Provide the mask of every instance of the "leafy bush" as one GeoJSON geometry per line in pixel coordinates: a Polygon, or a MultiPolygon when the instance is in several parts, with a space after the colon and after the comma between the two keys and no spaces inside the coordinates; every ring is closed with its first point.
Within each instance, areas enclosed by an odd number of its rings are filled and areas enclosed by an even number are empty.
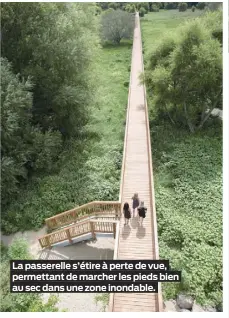
{"type": "Polygon", "coordinates": [[[187,10],[188,6],[187,3],[179,3],[178,7],[179,11],[179,12],[183,12],[187,10]]]}
{"type": "MultiPolygon", "coordinates": [[[[172,34],[170,41],[166,37],[155,49],[149,60],[150,62],[146,71],[145,78],[147,84],[149,88],[154,94],[155,111],[164,112],[170,119],[172,123],[181,126],[186,126],[192,133],[203,128],[210,116],[208,109],[212,110],[221,104],[222,96],[222,52],[221,43],[213,37],[213,27],[208,24],[212,19],[211,14],[202,19],[198,19],[189,22],[179,30],[179,34],[172,34]],[[200,74],[196,78],[196,72],[200,74]],[[208,29],[205,25],[209,25],[208,29]]],[[[215,24],[223,27],[219,19],[215,24]]]]}
{"type": "Polygon", "coordinates": [[[167,2],[169,3],[164,3],[164,7],[166,10],[177,9],[178,5],[178,3],[174,2],[167,2]]]}
{"type": "Polygon", "coordinates": [[[207,9],[211,11],[216,11],[220,9],[221,7],[222,9],[222,3],[218,2],[220,3],[214,2],[208,2],[206,6],[207,9]]]}
{"type": "Polygon", "coordinates": [[[131,6],[131,4],[127,4],[125,7],[125,11],[127,11],[129,13],[135,13],[136,11],[136,9],[133,3],[131,6]]]}
{"type": "Polygon", "coordinates": [[[197,6],[195,7],[200,10],[204,10],[206,6],[206,3],[204,2],[198,2],[197,6]]]}
{"type": "Polygon", "coordinates": [[[120,184],[120,173],[122,162],[122,155],[124,132],[123,122],[125,118],[125,107],[128,94],[128,87],[124,87],[123,83],[129,80],[129,72],[127,68],[131,61],[131,53],[132,43],[126,40],[123,45],[117,46],[110,45],[100,49],[100,56],[97,60],[98,82],[98,87],[96,97],[90,107],[90,120],[78,137],[66,140],[63,150],[60,154],[54,170],[48,175],[44,175],[39,169],[39,174],[33,176],[27,186],[21,188],[18,197],[13,199],[11,203],[2,212],[1,227],[3,232],[8,234],[28,230],[41,228],[44,224],[44,219],[48,217],[94,200],[118,200],[118,196],[120,184]]]}
{"type": "Polygon", "coordinates": [[[154,12],[159,12],[159,7],[158,6],[154,4],[155,5],[152,5],[151,11],[154,12]]]}
{"type": "Polygon", "coordinates": [[[50,296],[47,302],[43,302],[41,294],[31,293],[10,293],[10,268],[9,259],[31,259],[31,255],[29,253],[29,248],[27,243],[24,238],[19,238],[14,240],[8,249],[4,246],[4,258],[1,258],[0,268],[1,274],[0,299],[0,308],[1,312],[59,312],[57,305],[59,300],[57,296],[50,296]]]}
{"type": "Polygon", "coordinates": [[[26,260],[31,258],[27,241],[23,238],[17,238],[19,239],[14,239],[10,246],[9,247],[8,251],[8,255],[10,259],[18,260],[22,259],[26,260]]]}
{"type": "Polygon", "coordinates": [[[96,15],[100,15],[102,12],[102,10],[100,6],[96,5],[95,11],[96,9],[96,15]]]}
{"type": "Polygon", "coordinates": [[[151,131],[154,149],[153,156],[154,164],[155,194],[158,228],[160,257],[170,259],[172,268],[182,270],[183,280],[181,284],[163,284],[163,292],[166,299],[175,298],[180,291],[190,293],[202,304],[216,305],[222,303],[222,140],[221,125],[215,124],[196,135],[190,135],[185,131],[172,125],[163,119],[156,120],[150,115],[151,121],[151,131]]]}
{"type": "Polygon", "coordinates": [[[29,78],[27,81],[20,81],[19,76],[13,74],[11,65],[6,59],[2,58],[1,61],[2,79],[1,84],[1,92],[2,118],[1,122],[2,132],[1,146],[2,156],[1,160],[2,164],[2,200],[3,206],[6,206],[19,191],[19,187],[24,183],[28,181],[30,175],[38,169],[49,172],[53,170],[53,165],[57,160],[62,148],[62,142],[61,133],[50,130],[44,133],[39,127],[31,126],[32,116],[32,95],[30,91],[33,88],[29,78]]]}
{"type": "Polygon", "coordinates": [[[134,17],[130,13],[119,10],[116,10],[102,15],[101,24],[101,36],[103,41],[110,41],[114,43],[115,44],[120,44],[121,39],[131,39],[133,35],[134,25],[134,17]]]}
{"type": "Polygon", "coordinates": [[[139,15],[140,17],[144,17],[145,13],[146,15],[146,11],[142,6],[139,10],[139,15]]]}
{"type": "Polygon", "coordinates": [[[195,12],[196,7],[194,6],[192,6],[192,12],[195,12]]]}
{"type": "Polygon", "coordinates": [[[140,8],[144,8],[146,12],[144,13],[147,14],[148,13],[150,8],[149,5],[151,3],[145,2],[139,2],[135,4],[137,9],[138,9],[139,12],[140,8]]]}

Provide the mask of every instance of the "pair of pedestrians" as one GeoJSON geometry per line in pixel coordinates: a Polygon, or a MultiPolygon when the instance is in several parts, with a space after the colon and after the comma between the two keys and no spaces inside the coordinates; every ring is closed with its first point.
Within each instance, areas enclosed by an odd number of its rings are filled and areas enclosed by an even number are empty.
{"type": "MultiPolygon", "coordinates": [[[[139,200],[138,195],[136,192],[132,198],[133,202],[132,206],[133,208],[133,217],[135,217],[135,210],[137,207],[138,213],[138,221],[141,226],[143,222],[143,218],[145,218],[147,209],[146,207],[145,209],[144,202],[139,200]]],[[[129,224],[129,220],[131,217],[131,212],[129,206],[130,205],[126,202],[124,205],[123,210],[125,220],[125,224],[123,225],[127,225],[129,224]]]]}

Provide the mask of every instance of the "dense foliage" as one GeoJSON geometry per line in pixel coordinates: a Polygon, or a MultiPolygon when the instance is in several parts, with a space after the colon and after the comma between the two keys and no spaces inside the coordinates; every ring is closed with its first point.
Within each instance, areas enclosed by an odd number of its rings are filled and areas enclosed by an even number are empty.
{"type": "Polygon", "coordinates": [[[43,302],[41,294],[31,293],[10,293],[10,266],[9,261],[12,259],[32,259],[28,247],[27,242],[23,239],[15,239],[8,248],[2,245],[1,246],[1,260],[0,267],[1,275],[0,298],[0,308],[1,312],[59,312],[57,305],[58,301],[58,297],[54,295],[50,296],[47,302],[43,302]]]}
{"type": "Polygon", "coordinates": [[[172,126],[162,119],[152,121],[151,129],[155,178],[155,193],[159,240],[160,257],[171,260],[171,267],[182,270],[182,284],[164,284],[163,289],[166,298],[174,298],[181,291],[187,292],[194,296],[199,303],[220,306],[222,302],[222,145],[221,126],[217,127],[217,123],[199,134],[190,136],[185,130],[172,126]]]}
{"type": "Polygon", "coordinates": [[[32,125],[32,85],[30,79],[21,81],[18,75],[14,75],[12,71],[11,66],[6,59],[1,58],[1,73],[2,77],[1,84],[1,104],[2,108],[1,125],[1,163],[2,175],[1,184],[2,204],[4,206],[12,200],[12,197],[18,194],[20,184],[27,181],[32,171],[37,171],[50,172],[53,168],[53,164],[57,159],[62,146],[61,136],[59,132],[50,130],[42,132],[39,126],[32,125]]]}
{"type": "MultiPolygon", "coordinates": [[[[205,123],[203,129],[190,134],[185,125],[172,124],[166,111],[162,109],[158,110],[157,99],[162,91],[155,91],[151,81],[147,81],[148,100],[150,111],[150,120],[155,186],[155,194],[159,240],[160,258],[169,259],[171,263],[171,267],[182,271],[182,283],[163,284],[163,292],[165,299],[175,298],[180,291],[193,295],[200,304],[211,305],[222,311],[222,125],[220,120],[209,118],[205,123]]],[[[200,49],[206,45],[205,55],[201,58],[202,64],[207,64],[211,71],[218,68],[216,54],[222,54],[221,50],[222,38],[222,18],[218,12],[210,15],[204,16],[182,28],[177,28],[185,19],[191,21],[192,17],[197,15],[199,11],[187,13],[171,12],[160,12],[157,16],[153,14],[142,20],[142,28],[146,60],[145,61],[152,76],[152,70],[159,67],[164,70],[163,74],[157,73],[153,79],[157,79],[159,84],[159,78],[167,78],[169,66],[179,65],[178,59],[173,59],[182,48],[187,54],[187,61],[192,62],[188,57],[194,56],[188,52],[187,45],[191,43],[188,36],[196,40],[197,48],[199,38],[202,42],[200,49]],[[199,29],[199,23],[208,31],[204,40],[199,29]],[[217,46],[217,53],[212,50],[207,50],[207,42],[217,46]],[[167,33],[168,27],[172,34],[166,41],[159,40],[167,33]],[[195,26],[196,34],[190,33],[190,25],[195,26]]],[[[192,81],[206,75],[200,64],[200,71],[196,71],[199,76],[187,78],[186,83],[192,86],[192,81]]],[[[204,88],[203,93],[208,92],[200,80],[196,88],[197,92],[204,88]]],[[[182,77],[187,70],[185,57],[183,60],[181,73],[182,77]]],[[[213,78],[213,83],[208,82],[213,91],[215,86],[213,78]]],[[[195,70],[195,64],[190,63],[190,70],[195,70]]],[[[169,97],[165,92],[164,98],[169,102],[169,97]]],[[[195,55],[197,62],[200,55],[195,55]]],[[[221,85],[221,78],[216,84],[221,85]]],[[[214,78],[216,72],[209,76],[214,78]]],[[[188,48],[192,51],[192,43],[188,48]]]]}
{"type": "Polygon", "coordinates": [[[187,3],[182,2],[184,3],[179,3],[178,8],[180,12],[182,12],[186,11],[188,7],[187,3]]]}
{"type": "Polygon", "coordinates": [[[208,14],[205,18],[193,20],[189,22],[175,33],[174,32],[161,41],[151,55],[145,76],[147,85],[154,94],[155,111],[166,113],[173,124],[185,126],[192,132],[201,129],[209,118],[212,110],[222,105],[222,54],[221,41],[216,35],[217,31],[222,28],[222,13],[219,11],[214,13],[208,14]],[[215,23],[208,23],[214,19],[215,23]]]}
{"type": "Polygon", "coordinates": [[[59,158],[52,173],[34,175],[26,187],[21,187],[18,198],[12,197],[12,201],[4,210],[2,214],[1,226],[5,233],[11,233],[25,230],[38,229],[43,226],[45,218],[50,217],[58,213],[86,203],[95,200],[118,200],[120,173],[122,161],[122,151],[125,125],[124,124],[127,98],[128,94],[128,85],[130,67],[131,51],[132,43],[122,41],[119,46],[108,45],[100,49],[100,53],[96,60],[97,93],[94,97],[94,100],[89,107],[89,119],[87,124],[83,128],[78,138],[72,138],[66,141],[63,152],[59,154],[59,158]]]}
{"type": "Polygon", "coordinates": [[[112,11],[107,10],[102,14],[101,21],[101,36],[103,41],[110,41],[114,43],[115,44],[120,44],[121,39],[132,39],[134,27],[134,17],[131,13],[125,12],[121,10],[110,10],[112,11]]]}
{"type": "Polygon", "coordinates": [[[2,73],[1,90],[1,103],[2,107],[1,128],[2,139],[1,144],[2,183],[2,223],[4,228],[4,220],[17,223],[16,213],[21,209],[17,206],[12,215],[8,214],[8,205],[16,202],[17,195],[19,196],[33,178],[41,177],[48,174],[56,173],[58,166],[57,161],[60,157],[61,151],[67,147],[67,140],[79,137],[88,119],[88,108],[94,99],[96,85],[95,68],[95,59],[98,53],[99,41],[95,5],[75,3],[68,4],[48,3],[2,3],[1,8],[1,69],[2,73]]]}

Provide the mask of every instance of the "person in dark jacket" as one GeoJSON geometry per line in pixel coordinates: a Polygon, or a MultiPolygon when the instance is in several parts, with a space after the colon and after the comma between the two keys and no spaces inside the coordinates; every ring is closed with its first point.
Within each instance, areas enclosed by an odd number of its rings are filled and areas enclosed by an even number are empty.
{"type": "Polygon", "coordinates": [[[147,208],[145,208],[143,200],[140,204],[139,209],[138,207],[139,220],[139,224],[142,225],[143,221],[143,220],[146,216],[146,214],[147,208]]]}
{"type": "Polygon", "coordinates": [[[132,204],[133,212],[133,216],[134,218],[135,210],[139,205],[140,201],[139,200],[138,193],[135,193],[133,197],[132,196],[133,203],[132,204]]]}
{"type": "Polygon", "coordinates": [[[124,205],[123,210],[125,221],[124,225],[128,225],[129,223],[129,219],[131,218],[131,214],[129,206],[130,205],[126,202],[124,205]]]}

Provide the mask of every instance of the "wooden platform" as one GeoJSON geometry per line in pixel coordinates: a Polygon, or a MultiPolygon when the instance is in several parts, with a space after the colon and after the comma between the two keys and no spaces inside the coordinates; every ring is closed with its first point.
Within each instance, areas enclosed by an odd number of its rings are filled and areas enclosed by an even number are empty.
{"type": "MultiPolygon", "coordinates": [[[[133,47],[128,107],[126,125],[126,131],[123,167],[123,173],[121,189],[121,200],[122,206],[126,201],[131,205],[131,198],[136,191],[139,195],[140,201],[144,201],[147,210],[147,214],[142,227],[138,225],[137,218],[137,212],[135,212],[136,216],[131,218],[129,226],[124,226],[124,220],[122,215],[120,226],[120,230],[117,251],[117,259],[121,259],[125,260],[130,259],[134,260],[141,259],[158,259],[157,250],[158,245],[155,224],[155,213],[152,174],[152,167],[147,104],[145,100],[145,87],[139,83],[139,75],[144,71],[143,66],[141,36],[139,17],[137,13],[136,17],[133,47]]],[[[141,293],[137,294],[131,293],[117,293],[113,295],[111,311],[117,312],[152,312],[161,311],[160,302],[160,295],[147,293],[141,293]]]]}

